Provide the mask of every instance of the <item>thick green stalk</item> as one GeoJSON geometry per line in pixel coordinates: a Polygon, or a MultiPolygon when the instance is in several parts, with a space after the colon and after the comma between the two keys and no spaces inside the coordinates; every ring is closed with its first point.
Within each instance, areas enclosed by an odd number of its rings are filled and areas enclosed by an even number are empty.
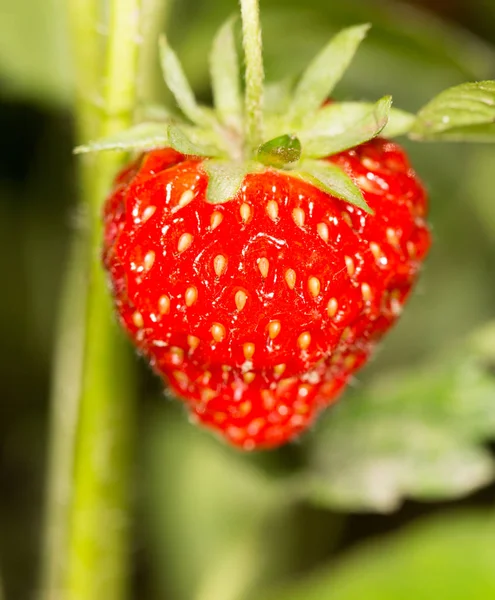
{"type": "MultiPolygon", "coordinates": [[[[45,600],[63,600],[68,556],[68,526],[71,498],[76,434],[82,379],[85,336],[85,315],[88,296],[87,285],[90,249],[87,227],[74,230],[58,307],[58,319],[52,371],[50,437],[46,486],[45,511],[40,588],[40,599],[45,600]]],[[[98,132],[100,115],[95,103],[102,71],[99,59],[99,40],[96,32],[99,15],[98,0],[71,0],[68,4],[68,16],[71,22],[71,35],[76,42],[73,48],[74,67],[77,73],[75,95],[78,139],[94,138],[98,132]]],[[[85,190],[79,203],[79,219],[87,214],[86,199],[88,195],[85,190]]],[[[86,190],[90,174],[89,169],[81,169],[80,178],[81,186],[86,190]]]]}
{"type": "Polygon", "coordinates": [[[245,58],[245,80],[246,84],[245,95],[246,129],[246,139],[248,150],[252,153],[262,141],[263,131],[262,107],[263,101],[263,84],[264,76],[262,50],[261,30],[258,0],[240,0],[242,20],[243,43],[245,58]]]}
{"type": "MultiPolygon", "coordinates": [[[[90,229],[90,260],[86,314],[86,334],[73,481],[73,494],[71,507],[67,565],[66,600],[120,600],[126,596],[128,565],[128,547],[130,491],[129,486],[132,461],[133,401],[132,368],[127,350],[122,347],[122,340],[112,315],[107,285],[100,261],[100,249],[102,236],[101,205],[109,190],[113,176],[124,158],[119,154],[99,154],[89,158],[84,166],[84,202],[87,209],[90,229]]],[[[112,0],[109,4],[108,36],[103,45],[103,71],[94,97],[83,89],[78,116],[83,136],[92,126],[95,107],[99,113],[97,137],[109,135],[131,126],[137,93],[136,89],[140,28],[140,0],[112,0]]],[[[78,46],[100,43],[95,34],[96,22],[92,29],[74,38],[78,46]]],[[[75,30],[77,35],[78,14],[74,14],[75,30]]],[[[78,1],[77,6],[83,13],[87,8],[78,1]]]]}
{"type": "Polygon", "coordinates": [[[100,90],[103,71],[101,60],[101,41],[97,29],[100,17],[99,0],[68,0],[68,14],[70,33],[73,41],[72,48],[74,67],[76,73],[75,82],[75,102],[77,122],[78,137],[83,139],[87,136],[93,138],[98,134],[101,116],[98,110],[101,92],[100,90]]]}
{"type": "MultiPolygon", "coordinates": [[[[100,262],[101,230],[101,207],[115,173],[124,158],[121,154],[101,154],[85,158],[80,171],[82,212],[87,220],[84,229],[76,233],[63,294],[54,369],[52,435],[47,501],[47,517],[42,596],[48,600],[120,600],[125,597],[128,547],[129,482],[132,463],[133,408],[132,361],[112,316],[107,286],[100,262]]],[[[74,48],[76,79],[76,117],[79,142],[114,133],[131,125],[136,98],[138,54],[140,39],[140,0],[111,0],[104,13],[100,0],[69,0],[68,4],[74,48]],[[106,39],[97,33],[105,16],[109,15],[106,39]]]]}
{"type": "MultiPolygon", "coordinates": [[[[82,157],[80,165],[80,213],[86,220],[83,227],[75,231],[61,296],[53,372],[51,430],[41,588],[42,600],[92,600],[96,598],[119,600],[125,596],[128,546],[129,470],[132,465],[133,400],[132,361],[112,316],[108,291],[100,262],[101,230],[101,207],[115,173],[124,157],[121,153],[82,157]]],[[[76,78],[75,110],[78,143],[114,133],[131,125],[140,80],[143,88],[140,95],[148,98],[150,77],[146,72],[139,81],[137,72],[150,71],[151,46],[156,47],[156,39],[143,43],[149,51],[141,52],[143,35],[148,36],[163,20],[168,0],[67,0],[76,78]]]]}
{"type": "MultiPolygon", "coordinates": [[[[132,464],[132,441],[134,424],[133,401],[132,360],[112,315],[107,283],[100,264],[99,249],[101,237],[100,226],[93,220],[91,236],[91,257],[86,314],[86,334],[73,475],[72,503],[70,513],[65,600],[89,600],[95,598],[120,600],[126,596],[128,564],[128,546],[130,495],[129,483],[132,464]]],[[[98,157],[92,169],[94,197],[104,198],[108,191],[109,179],[119,165],[119,156],[107,154],[98,157]]],[[[96,206],[92,206],[95,217],[99,212],[96,206]]]]}
{"type": "Polygon", "coordinates": [[[87,259],[88,252],[86,237],[81,230],[75,230],[72,242],[61,293],[53,364],[51,398],[50,442],[46,490],[45,523],[42,556],[41,585],[41,600],[63,600],[63,590],[65,574],[65,559],[67,555],[68,513],[70,504],[75,438],[82,374],[82,363],[84,343],[84,328],[86,301],[87,259]]]}

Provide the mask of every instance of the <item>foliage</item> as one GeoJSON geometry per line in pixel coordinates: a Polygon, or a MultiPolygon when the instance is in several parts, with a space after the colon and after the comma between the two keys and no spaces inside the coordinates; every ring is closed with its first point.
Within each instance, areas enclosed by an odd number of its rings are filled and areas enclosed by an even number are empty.
{"type": "Polygon", "coordinates": [[[475,338],[477,343],[462,344],[456,352],[442,360],[436,360],[415,371],[383,376],[336,407],[314,437],[314,444],[310,439],[312,469],[301,483],[304,493],[321,503],[342,509],[390,511],[395,509],[406,496],[427,501],[454,498],[491,481],[495,473],[495,464],[484,444],[495,439],[495,414],[493,403],[495,396],[495,329],[494,325],[481,329],[475,338]]]}
{"type": "Polygon", "coordinates": [[[495,533],[495,520],[493,512],[451,513],[453,514],[424,522],[419,526],[411,527],[379,544],[375,541],[362,546],[332,568],[326,568],[293,586],[263,597],[263,600],[360,600],[364,598],[371,600],[429,600],[436,598],[483,600],[495,594],[495,563],[493,555],[493,537],[495,533]]]}

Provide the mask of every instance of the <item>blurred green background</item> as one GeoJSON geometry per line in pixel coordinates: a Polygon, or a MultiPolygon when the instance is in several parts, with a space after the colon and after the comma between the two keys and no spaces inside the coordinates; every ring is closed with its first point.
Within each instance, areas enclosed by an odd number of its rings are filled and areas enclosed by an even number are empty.
{"type": "MultiPolygon", "coordinates": [[[[135,360],[139,381],[138,445],[133,482],[134,506],[132,597],[141,600],[289,600],[434,598],[484,600],[495,596],[495,501],[493,441],[495,437],[495,292],[495,147],[478,145],[416,144],[406,141],[414,165],[430,191],[431,223],[435,242],[417,290],[400,323],[340,403],[298,443],[271,453],[242,455],[189,424],[180,404],[169,400],[141,360],[135,360]]],[[[70,53],[63,0],[0,0],[0,263],[2,276],[0,314],[0,593],[8,600],[37,598],[48,429],[51,362],[59,291],[72,230],[84,226],[84,216],[77,213],[70,53]]],[[[417,0],[408,2],[368,0],[262,0],[266,68],[268,80],[294,75],[332,34],[343,26],[370,20],[374,28],[336,94],[339,99],[376,99],[391,92],[396,105],[414,112],[443,88],[470,80],[495,79],[495,3],[491,0],[417,0]]],[[[199,96],[208,100],[207,51],[216,28],[236,7],[236,0],[177,0],[171,3],[168,31],[199,96]]],[[[149,85],[149,95],[168,100],[156,77],[149,85]]]]}

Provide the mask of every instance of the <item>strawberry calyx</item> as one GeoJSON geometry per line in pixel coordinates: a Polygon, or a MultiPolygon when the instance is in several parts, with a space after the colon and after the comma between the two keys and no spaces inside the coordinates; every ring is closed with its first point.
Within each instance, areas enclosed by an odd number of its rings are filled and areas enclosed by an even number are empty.
{"type": "Polygon", "coordinates": [[[284,84],[268,89],[264,86],[258,6],[256,0],[241,0],[244,50],[246,67],[244,101],[242,95],[239,62],[235,41],[235,23],[232,18],[222,25],[214,40],[210,60],[214,109],[198,104],[177,56],[164,35],[160,39],[160,59],[165,82],[172,93],[183,116],[167,116],[163,119],[145,121],[112,137],[90,142],[77,148],[76,153],[107,150],[148,151],[169,146],[183,155],[202,157],[204,169],[208,175],[207,201],[214,204],[227,202],[236,196],[247,174],[272,168],[309,182],[325,192],[371,213],[358,186],[343,170],[326,160],[330,156],[360,145],[383,133],[387,135],[405,133],[411,128],[414,117],[404,112],[393,109],[391,97],[387,95],[374,104],[353,102],[326,102],[341,78],[370,26],[365,24],[344,29],[333,38],[310,63],[293,89],[284,84]]]}

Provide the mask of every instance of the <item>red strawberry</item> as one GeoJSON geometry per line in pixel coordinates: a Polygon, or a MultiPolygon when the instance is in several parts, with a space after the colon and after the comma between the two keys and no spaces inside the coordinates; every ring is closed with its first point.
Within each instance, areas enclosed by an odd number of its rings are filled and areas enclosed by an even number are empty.
{"type": "Polygon", "coordinates": [[[244,449],[276,446],[295,437],[312,423],[320,410],[334,401],[353,373],[365,364],[375,344],[398,318],[431,242],[425,220],[427,198],[401,147],[377,135],[407,132],[415,118],[391,107],[391,97],[384,97],[375,104],[326,102],[369,27],[354,26],[338,34],[309,65],[289,97],[284,97],[284,87],[271,90],[277,106],[262,101],[262,69],[257,20],[255,5],[241,1],[242,15],[250,24],[244,28],[246,101],[243,107],[232,19],[222,27],[214,43],[211,58],[215,110],[198,105],[176,55],[162,39],[161,58],[165,79],[186,119],[170,118],[164,123],[142,123],[129,130],[79,149],[85,151],[112,149],[145,151],[120,173],[105,206],[104,264],[109,274],[118,316],[125,329],[154,368],[187,404],[193,418],[223,434],[230,442],[244,449]]]}
{"type": "Polygon", "coordinates": [[[151,151],[121,173],[105,207],[105,266],[109,273],[119,319],[143,354],[147,356],[154,368],[187,403],[194,417],[245,449],[274,446],[289,440],[308,426],[323,407],[333,402],[352,374],[365,363],[376,341],[395,322],[409,293],[431,240],[425,223],[426,195],[400,146],[377,137],[368,143],[327,158],[354,179],[374,215],[331,195],[291,174],[271,168],[248,174],[233,200],[214,206],[205,199],[208,180],[203,159],[187,157],[170,149],[151,151]]]}

